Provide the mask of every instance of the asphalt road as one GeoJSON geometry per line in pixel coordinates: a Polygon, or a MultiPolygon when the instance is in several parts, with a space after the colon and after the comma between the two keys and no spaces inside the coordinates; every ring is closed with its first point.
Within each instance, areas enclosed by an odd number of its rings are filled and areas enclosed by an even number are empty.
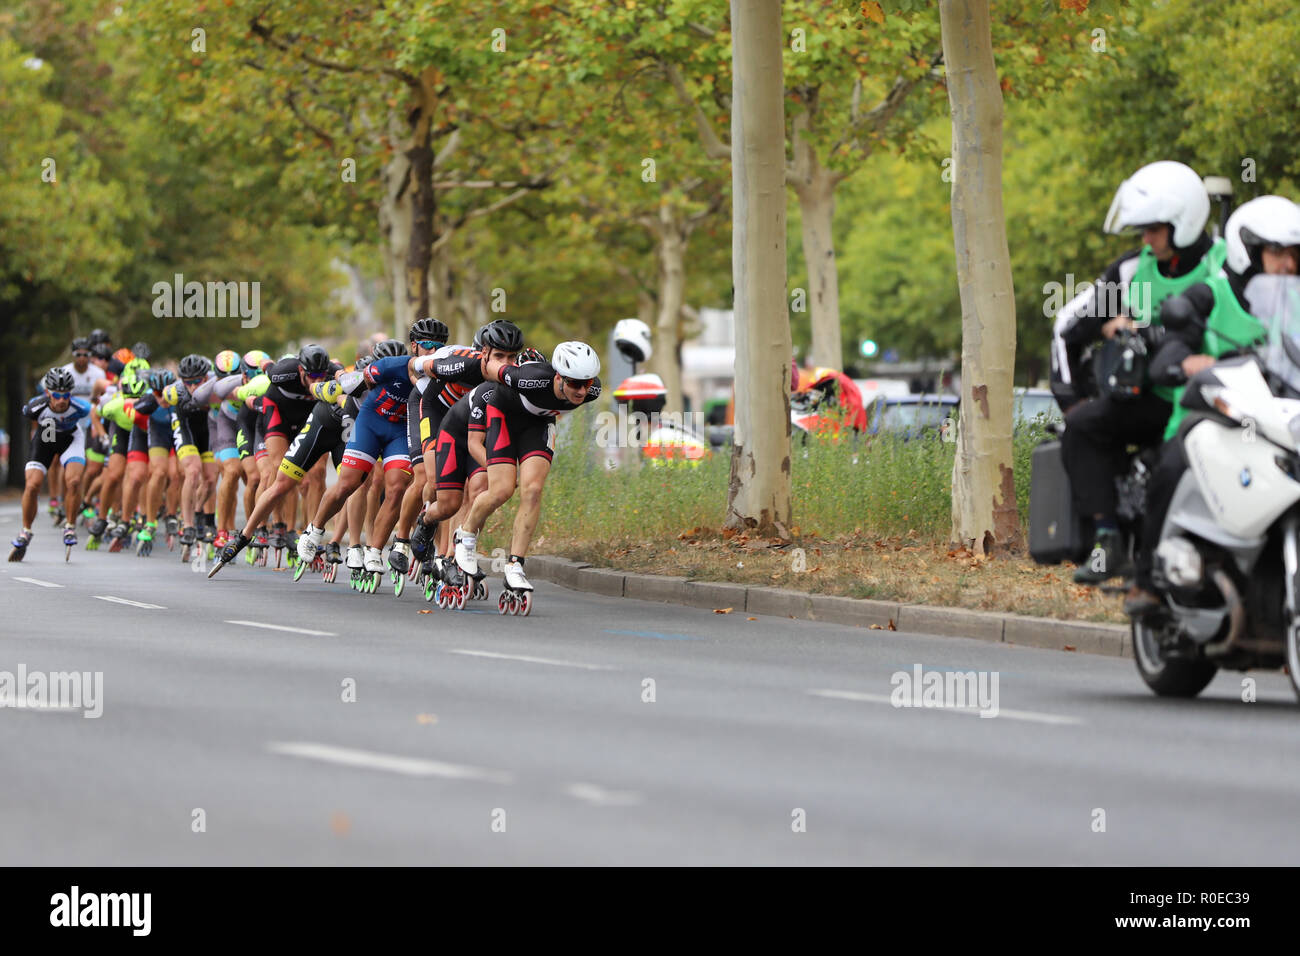
{"type": "MultiPolygon", "coordinates": [[[[1157,700],[1141,683],[1131,661],[696,609],[599,597],[540,583],[531,618],[500,617],[493,602],[454,613],[425,604],[418,593],[359,595],[344,584],[235,564],[210,581],[163,550],[150,559],[80,550],[67,562],[44,515],[26,562],[0,565],[0,672],[102,671],[102,717],[66,710],[0,707],[0,746],[7,770],[0,792],[0,864],[1296,864],[1295,795],[1300,789],[1300,710],[1283,674],[1258,673],[1258,702],[1241,702],[1241,674],[1222,674],[1195,702],[1157,700]],[[997,672],[1000,714],[889,705],[893,674],[923,669],[997,672]]],[[[0,506],[0,537],[17,532],[15,506],[0,506]]]]}

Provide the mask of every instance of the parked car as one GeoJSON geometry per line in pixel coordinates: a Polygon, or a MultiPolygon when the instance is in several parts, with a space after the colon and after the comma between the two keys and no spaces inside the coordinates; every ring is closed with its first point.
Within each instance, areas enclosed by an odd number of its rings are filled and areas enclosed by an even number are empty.
{"type": "Polygon", "coordinates": [[[947,428],[956,417],[959,401],[956,396],[933,394],[911,394],[903,396],[889,396],[878,398],[871,402],[866,410],[868,435],[889,434],[901,435],[906,441],[932,432],[937,435],[947,428]]]}
{"type": "Polygon", "coordinates": [[[1020,428],[1035,422],[1046,424],[1063,421],[1063,416],[1052,392],[1047,389],[1028,388],[1018,387],[1013,390],[1014,409],[1013,414],[1014,427],[1020,428]]]}

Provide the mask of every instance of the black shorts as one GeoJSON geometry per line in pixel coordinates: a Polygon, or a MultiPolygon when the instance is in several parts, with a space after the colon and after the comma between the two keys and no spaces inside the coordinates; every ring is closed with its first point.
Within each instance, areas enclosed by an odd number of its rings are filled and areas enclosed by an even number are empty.
{"type": "Polygon", "coordinates": [[[184,459],[198,454],[203,460],[211,460],[208,429],[208,414],[206,410],[188,414],[182,414],[172,410],[172,436],[178,459],[184,459]]]}
{"type": "Polygon", "coordinates": [[[333,405],[322,402],[317,402],[306,422],[294,439],[282,460],[279,471],[297,481],[301,481],[305,474],[312,469],[325,454],[331,454],[336,468],[342,459],[344,447],[342,422],[333,405]]]}
{"type": "Polygon", "coordinates": [[[131,432],[116,422],[110,421],[108,425],[109,455],[127,455],[131,432]]]}
{"type": "Polygon", "coordinates": [[[148,431],[136,425],[131,430],[128,442],[127,451],[128,461],[148,461],[148,450],[150,446],[148,431]]]}
{"type": "Polygon", "coordinates": [[[486,448],[488,465],[501,464],[517,464],[530,457],[538,455],[545,457],[548,462],[553,461],[555,422],[532,415],[520,415],[508,420],[506,413],[489,404],[487,408],[487,427],[486,448]]]}
{"type": "Polygon", "coordinates": [[[32,445],[31,456],[26,467],[30,469],[36,467],[45,473],[56,456],[62,461],[65,457],[75,460],[64,454],[71,451],[75,455],[73,448],[74,441],[80,441],[84,461],[84,447],[85,431],[79,428],[68,431],[55,431],[52,441],[43,441],[41,428],[37,428],[32,445]]]}
{"type": "Polygon", "coordinates": [[[290,442],[296,436],[306,422],[316,404],[314,400],[308,401],[294,400],[279,396],[272,396],[269,391],[262,396],[262,407],[260,421],[264,437],[279,436],[290,442]]]}
{"type": "Polygon", "coordinates": [[[436,488],[440,489],[462,490],[469,478],[485,469],[474,460],[468,452],[467,441],[467,432],[458,429],[455,435],[443,428],[437,435],[435,460],[437,472],[436,488]]]}
{"type": "Polygon", "coordinates": [[[148,448],[166,448],[171,454],[174,450],[170,421],[163,421],[150,417],[148,432],[148,448]]]}
{"type": "Polygon", "coordinates": [[[237,418],[236,446],[241,460],[252,455],[254,451],[255,435],[259,415],[256,410],[245,404],[241,409],[237,418]]]}
{"type": "Polygon", "coordinates": [[[434,453],[430,448],[436,441],[441,430],[442,423],[449,409],[438,399],[435,390],[435,382],[428,387],[427,392],[421,397],[418,438],[422,453],[428,453],[432,457],[434,453]]]}

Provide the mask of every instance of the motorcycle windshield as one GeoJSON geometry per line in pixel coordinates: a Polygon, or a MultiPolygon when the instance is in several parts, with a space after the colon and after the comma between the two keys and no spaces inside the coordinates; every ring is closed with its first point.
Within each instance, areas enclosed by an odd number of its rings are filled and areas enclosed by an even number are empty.
{"type": "Polygon", "coordinates": [[[1258,275],[1251,279],[1244,290],[1250,313],[1260,319],[1268,328],[1268,343],[1260,347],[1267,368],[1279,377],[1291,388],[1300,393],[1300,276],[1280,275],[1258,275]]]}

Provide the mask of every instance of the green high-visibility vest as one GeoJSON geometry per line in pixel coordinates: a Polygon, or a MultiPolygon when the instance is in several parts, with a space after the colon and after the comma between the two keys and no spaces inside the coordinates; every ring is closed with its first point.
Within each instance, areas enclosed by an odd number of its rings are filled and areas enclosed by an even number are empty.
{"type": "MultiPolygon", "coordinates": [[[[1123,302],[1127,314],[1140,324],[1160,325],[1160,307],[1167,298],[1180,294],[1198,282],[1204,281],[1210,276],[1219,272],[1226,258],[1226,243],[1221,239],[1217,239],[1195,267],[1186,274],[1178,277],[1169,277],[1160,273],[1158,263],[1149,246],[1144,246],[1139,256],[1138,267],[1124,293],[1123,302]]],[[[1170,386],[1152,386],[1153,394],[1168,401],[1174,402],[1175,388],[1170,386]]]]}
{"type": "MultiPolygon", "coordinates": [[[[1205,281],[1213,292],[1215,304],[1208,318],[1202,344],[1203,353],[1217,358],[1230,351],[1253,344],[1265,335],[1267,330],[1261,322],[1242,307],[1233,291],[1225,274],[1221,271],[1205,281]]],[[[1174,407],[1164,435],[1165,441],[1174,436],[1187,411],[1179,402],[1186,388],[1185,384],[1174,389],[1174,407]]]]}

